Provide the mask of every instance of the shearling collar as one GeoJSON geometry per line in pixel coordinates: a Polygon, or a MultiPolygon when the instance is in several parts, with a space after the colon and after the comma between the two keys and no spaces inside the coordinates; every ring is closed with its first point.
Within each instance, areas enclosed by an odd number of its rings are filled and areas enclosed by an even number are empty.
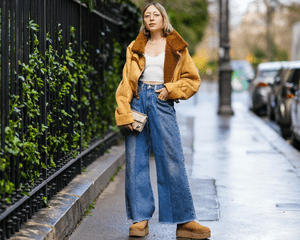
{"type": "MultiPolygon", "coordinates": [[[[172,81],[175,69],[180,59],[181,54],[179,52],[185,49],[188,45],[178,33],[174,30],[174,32],[166,37],[165,61],[164,64],[164,83],[167,83],[172,81]]],[[[145,46],[148,40],[148,37],[144,35],[145,34],[141,32],[136,39],[132,47],[132,51],[138,53],[141,57],[145,52],[145,46]]],[[[138,59],[135,59],[137,62],[141,70],[141,67],[138,59]]]]}
{"type": "MultiPolygon", "coordinates": [[[[171,47],[175,52],[180,51],[186,48],[188,45],[178,33],[175,29],[174,32],[166,37],[167,45],[171,47]]],[[[148,36],[146,36],[141,32],[140,32],[135,41],[132,47],[132,51],[140,54],[144,54],[145,50],[145,46],[148,40],[148,36]]]]}

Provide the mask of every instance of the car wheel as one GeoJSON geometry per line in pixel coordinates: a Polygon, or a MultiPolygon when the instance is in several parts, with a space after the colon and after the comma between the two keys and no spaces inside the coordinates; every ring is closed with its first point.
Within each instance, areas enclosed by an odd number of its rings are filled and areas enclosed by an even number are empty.
{"type": "Polygon", "coordinates": [[[294,133],[292,131],[291,137],[291,141],[292,147],[293,145],[296,149],[300,150],[300,141],[296,138],[294,133]]]}
{"type": "Polygon", "coordinates": [[[259,109],[255,110],[255,113],[259,116],[266,116],[267,108],[265,105],[264,107],[263,107],[259,109]]]}
{"type": "Polygon", "coordinates": [[[291,131],[290,126],[285,125],[281,125],[280,127],[281,129],[282,137],[286,139],[287,138],[291,136],[291,131]]]}
{"type": "Polygon", "coordinates": [[[261,116],[263,116],[263,111],[260,109],[256,109],[252,111],[256,114],[256,115],[260,117],[261,116]]]}
{"type": "Polygon", "coordinates": [[[271,120],[275,120],[275,115],[270,103],[269,101],[267,104],[267,117],[271,120]]]}
{"type": "Polygon", "coordinates": [[[280,121],[281,119],[278,107],[277,105],[275,108],[274,114],[275,112],[274,116],[275,114],[275,122],[279,125],[280,125],[280,121]]]}

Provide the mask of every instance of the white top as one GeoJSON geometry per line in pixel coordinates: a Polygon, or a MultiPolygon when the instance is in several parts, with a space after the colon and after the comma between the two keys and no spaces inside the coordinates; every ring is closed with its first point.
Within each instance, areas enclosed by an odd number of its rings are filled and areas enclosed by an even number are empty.
{"type": "Polygon", "coordinates": [[[164,82],[164,66],[165,56],[165,52],[164,52],[159,55],[155,57],[151,57],[149,56],[145,53],[146,62],[144,71],[140,78],[140,81],[155,82],[164,82]]]}

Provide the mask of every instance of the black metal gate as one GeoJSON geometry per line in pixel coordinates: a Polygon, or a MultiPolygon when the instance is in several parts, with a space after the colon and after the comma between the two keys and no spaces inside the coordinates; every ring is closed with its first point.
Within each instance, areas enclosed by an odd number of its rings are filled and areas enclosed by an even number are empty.
{"type": "MultiPolygon", "coordinates": [[[[95,86],[102,85],[104,89],[107,83],[104,74],[112,55],[114,39],[118,39],[120,21],[116,18],[112,19],[97,11],[91,13],[77,1],[69,0],[0,0],[1,22],[0,28],[1,34],[0,48],[1,52],[0,63],[1,79],[0,83],[1,95],[1,148],[0,175],[2,190],[0,205],[0,239],[8,238],[19,230],[21,224],[25,222],[44,205],[45,196],[49,200],[56,193],[69,183],[75,175],[81,173],[82,167],[106,151],[114,142],[116,138],[116,133],[106,129],[102,130],[103,137],[91,139],[86,148],[82,147],[84,141],[81,127],[78,123],[87,123],[88,111],[97,111],[93,99],[101,98],[105,101],[105,92],[99,92],[95,86]],[[89,76],[89,92],[84,92],[84,84],[79,76],[75,84],[65,89],[70,91],[59,104],[62,86],[60,85],[50,87],[51,79],[51,72],[44,73],[43,67],[49,62],[45,56],[50,44],[58,56],[58,63],[62,63],[66,57],[66,51],[72,43],[74,47],[73,49],[78,53],[84,50],[89,53],[90,64],[97,73],[89,76]],[[28,104],[31,95],[23,93],[26,91],[22,82],[28,75],[24,74],[24,66],[32,64],[35,54],[43,53],[44,57],[36,58],[37,64],[37,72],[33,82],[32,97],[36,93],[36,100],[31,102],[39,109],[39,113],[32,113],[28,104]],[[31,146],[25,146],[24,142],[30,138],[38,147],[34,153],[38,159],[34,166],[26,158],[26,150],[31,146]],[[17,155],[12,146],[9,150],[9,143],[15,144],[20,151],[17,155]],[[5,188],[8,183],[15,189],[8,194],[5,188]],[[88,98],[90,106],[84,108],[82,100],[88,98]],[[13,112],[14,103],[21,105],[20,110],[13,112]],[[36,136],[30,135],[34,128],[40,131],[36,136]],[[74,96],[70,93],[75,91],[78,103],[74,104],[74,96]],[[58,139],[55,144],[48,139],[52,136],[58,139]],[[18,130],[17,135],[9,135],[12,129],[18,130]],[[79,134],[79,139],[71,135],[78,130],[79,134]],[[59,143],[59,139],[65,139],[66,145],[59,143]],[[34,182],[28,175],[36,175],[34,182]],[[72,29],[76,29],[74,38],[72,36],[72,29]],[[82,49],[85,42],[89,47],[82,49]],[[78,146],[74,147],[75,141],[79,142],[78,146]],[[65,147],[69,151],[62,151],[65,147]],[[34,30],[37,25],[39,30],[34,30]],[[54,117],[49,120],[50,115],[54,117]]],[[[104,119],[106,124],[110,124],[111,119],[104,119]]]]}

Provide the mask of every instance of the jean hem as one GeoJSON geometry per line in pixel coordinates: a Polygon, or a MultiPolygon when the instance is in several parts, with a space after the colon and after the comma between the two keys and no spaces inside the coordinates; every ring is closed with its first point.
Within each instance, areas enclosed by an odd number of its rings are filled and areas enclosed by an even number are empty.
{"type": "Polygon", "coordinates": [[[132,221],[135,222],[148,221],[152,218],[144,218],[139,220],[135,220],[131,218],[126,217],[128,218],[126,220],[132,221]]]}
{"type": "Polygon", "coordinates": [[[193,221],[197,220],[195,219],[197,218],[191,218],[193,219],[183,221],[173,222],[159,221],[159,223],[166,224],[182,224],[187,223],[193,221]]]}

